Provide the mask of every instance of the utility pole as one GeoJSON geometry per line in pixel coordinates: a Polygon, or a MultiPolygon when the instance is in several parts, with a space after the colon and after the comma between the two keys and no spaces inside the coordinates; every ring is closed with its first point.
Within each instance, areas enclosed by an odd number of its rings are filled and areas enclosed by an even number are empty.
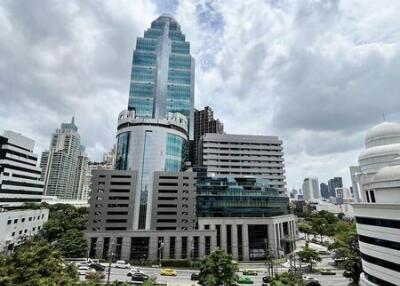
{"type": "Polygon", "coordinates": [[[108,265],[109,263],[108,267],[107,280],[107,284],[105,285],[110,285],[111,266],[113,255],[114,257],[113,247],[115,243],[114,240],[114,238],[113,237],[109,248],[108,257],[108,265]]]}

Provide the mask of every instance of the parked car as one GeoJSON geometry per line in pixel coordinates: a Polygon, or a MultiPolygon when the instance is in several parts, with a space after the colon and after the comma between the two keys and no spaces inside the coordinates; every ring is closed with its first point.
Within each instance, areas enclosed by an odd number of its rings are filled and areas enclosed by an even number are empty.
{"type": "Polygon", "coordinates": [[[144,272],[138,268],[132,268],[128,270],[127,275],[128,276],[132,276],[132,274],[136,273],[140,273],[144,274],[144,272]]]}
{"type": "Polygon", "coordinates": [[[321,269],[320,272],[321,275],[336,275],[336,272],[335,272],[330,269],[321,269]]]}
{"type": "Polygon", "coordinates": [[[264,276],[262,279],[263,282],[266,283],[271,283],[273,280],[273,278],[269,276],[264,276]]]}
{"type": "Polygon", "coordinates": [[[243,275],[252,276],[256,276],[258,275],[256,271],[254,270],[245,269],[243,272],[243,275]]]}
{"type": "Polygon", "coordinates": [[[165,276],[177,276],[177,273],[175,269],[167,268],[162,270],[161,269],[160,275],[165,276]]]}
{"type": "Polygon", "coordinates": [[[303,275],[303,277],[302,277],[305,282],[315,281],[319,282],[318,281],[317,279],[310,276],[303,275]]]}
{"type": "Polygon", "coordinates": [[[123,260],[119,260],[117,261],[111,265],[112,267],[117,268],[128,269],[130,268],[130,264],[126,262],[123,260]]]}
{"type": "Polygon", "coordinates": [[[243,275],[239,277],[238,282],[240,284],[253,284],[254,282],[251,278],[243,275]]]}
{"type": "Polygon", "coordinates": [[[144,282],[148,280],[149,278],[149,276],[145,274],[138,272],[131,274],[131,281],[134,282],[144,282]]]}
{"type": "Polygon", "coordinates": [[[192,273],[191,276],[191,280],[194,281],[200,280],[199,279],[199,273],[192,273]]]}
{"type": "Polygon", "coordinates": [[[102,265],[99,263],[91,263],[88,265],[90,269],[93,269],[97,271],[104,271],[106,267],[102,265]]]}

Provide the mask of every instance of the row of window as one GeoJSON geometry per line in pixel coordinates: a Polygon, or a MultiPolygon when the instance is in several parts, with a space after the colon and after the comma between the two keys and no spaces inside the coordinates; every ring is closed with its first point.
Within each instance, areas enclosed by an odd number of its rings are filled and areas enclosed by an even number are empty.
{"type": "Polygon", "coordinates": [[[375,257],[365,254],[361,252],[360,254],[362,259],[363,260],[376,265],[389,269],[393,271],[398,272],[400,273],[400,264],[399,264],[385,260],[375,257]]]}
{"type": "Polygon", "coordinates": [[[389,248],[397,250],[400,250],[400,243],[398,242],[375,238],[362,235],[359,235],[359,241],[366,243],[371,244],[378,246],[389,248]]]}
{"type": "Polygon", "coordinates": [[[361,217],[356,217],[356,222],[359,224],[373,225],[376,226],[392,228],[400,229],[400,220],[384,219],[375,218],[361,217]]]}
{"type": "MultiPolygon", "coordinates": [[[[25,234],[28,232],[28,229],[23,230],[25,231],[20,230],[18,234],[20,235],[25,234]]],[[[35,232],[36,231],[36,227],[33,227],[32,230],[32,232],[35,232]]],[[[17,232],[12,232],[11,236],[14,237],[16,233],[17,232]]],[[[41,226],[39,226],[38,225],[37,230],[40,230],[41,228],[41,226]]]]}
{"type": "Polygon", "coordinates": [[[397,285],[384,280],[376,277],[364,271],[364,275],[368,281],[369,281],[377,285],[384,286],[397,286],[397,285]]]}
{"type": "MultiPolygon", "coordinates": [[[[37,218],[37,220],[44,219],[44,215],[43,213],[40,217],[40,215],[36,217],[37,216],[30,217],[29,216],[28,221],[33,221],[31,220],[35,221],[37,218]]],[[[17,224],[19,220],[20,219],[13,219],[15,220],[10,219],[7,221],[7,225],[13,224],[11,223],[14,222],[12,223],[17,224]]],[[[21,218],[21,221],[22,223],[25,222],[26,218],[21,218]]]]}

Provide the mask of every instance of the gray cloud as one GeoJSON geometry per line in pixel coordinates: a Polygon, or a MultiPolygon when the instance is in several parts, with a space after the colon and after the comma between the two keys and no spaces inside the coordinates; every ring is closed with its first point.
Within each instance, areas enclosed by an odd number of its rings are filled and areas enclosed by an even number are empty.
{"type": "Polygon", "coordinates": [[[400,3],[393,1],[332,0],[328,1],[229,0],[213,1],[202,0],[186,1],[132,1],[128,0],[110,1],[35,1],[5,0],[0,5],[0,130],[13,129],[36,139],[40,151],[48,146],[51,134],[60,123],[76,116],[83,142],[92,158],[99,159],[101,153],[111,147],[114,141],[116,115],[127,105],[132,55],[136,37],[141,36],[159,12],[174,13],[191,45],[192,53],[196,60],[196,107],[211,105],[229,133],[276,134],[283,139],[286,152],[288,187],[299,184],[304,176],[314,175],[323,180],[336,175],[347,176],[347,166],[355,162],[367,128],[379,122],[383,111],[389,120],[400,120],[397,84],[400,78],[400,20],[396,12],[400,9],[400,3]]]}

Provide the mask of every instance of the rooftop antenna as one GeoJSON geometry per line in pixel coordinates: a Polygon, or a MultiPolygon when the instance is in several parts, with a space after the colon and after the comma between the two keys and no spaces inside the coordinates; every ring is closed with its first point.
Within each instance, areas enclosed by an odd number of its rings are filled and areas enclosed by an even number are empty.
{"type": "Polygon", "coordinates": [[[383,111],[382,115],[384,123],[385,121],[386,123],[385,113],[383,111]]]}

